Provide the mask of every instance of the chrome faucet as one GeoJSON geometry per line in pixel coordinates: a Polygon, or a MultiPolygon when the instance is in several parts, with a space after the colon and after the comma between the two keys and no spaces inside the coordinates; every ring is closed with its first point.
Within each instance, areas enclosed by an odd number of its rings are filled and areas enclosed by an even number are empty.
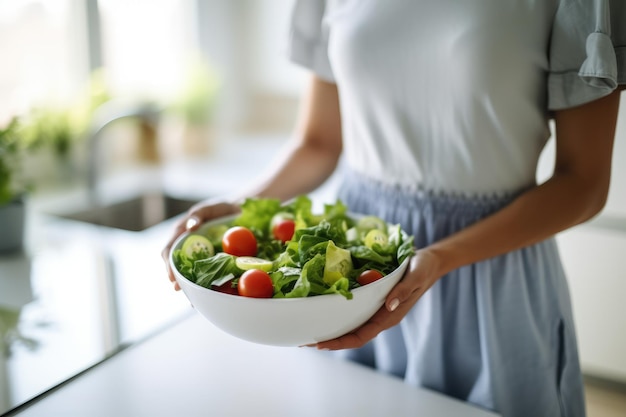
{"type": "Polygon", "coordinates": [[[89,196],[89,201],[92,207],[96,207],[100,204],[98,187],[101,174],[101,164],[98,157],[99,153],[101,138],[106,128],[113,123],[122,119],[137,119],[146,123],[156,128],[162,111],[156,104],[147,102],[140,103],[114,99],[104,103],[96,109],[88,134],[88,151],[87,184],[89,196]]]}

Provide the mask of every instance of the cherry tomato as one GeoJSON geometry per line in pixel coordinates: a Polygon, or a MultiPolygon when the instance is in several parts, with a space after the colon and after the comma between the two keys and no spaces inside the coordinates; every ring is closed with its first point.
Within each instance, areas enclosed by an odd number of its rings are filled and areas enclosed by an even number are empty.
{"type": "Polygon", "coordinates": [[[357,282],[361,285],[366,285],[370,283],[374,282],[382,278],[383,276],[384,275],[380,272],[376,270],[364,270],[357,278],[357,282]]]}
{"type": "Polygon", "coordinates": [[[224,234],[222,238],[222,247],[223,251],[231,255],[238,256],[255,256],[257,253],[257,242],[254,235],[250,229],[240,226],[235,226],[228,229],[224,234]]]}
{"type": "Polygon", "coordinates": [[[288,241],[293,237],[295,230],[295,221],[291,219],[285,219],[276,223],[273,228],[272,232],[275,238],[283,242],[284,243],[288,241]]]}
{"type": "Polygon", "coordinates": [[[232,281],[228,281],[223,284],[218,286],[212,286],[211,289],[220,292],[233,295],[239,295],[237,286],[232,286],[232,281]]]}
{"type": "Polygon", "coordinates": [[[264,271],[256,269],[250,269],[242,274],[238,282],[238,288],[239,295],[248,297],[261,298],[272,298],[274,291],[273,283],[268,273],[264,271]]]}

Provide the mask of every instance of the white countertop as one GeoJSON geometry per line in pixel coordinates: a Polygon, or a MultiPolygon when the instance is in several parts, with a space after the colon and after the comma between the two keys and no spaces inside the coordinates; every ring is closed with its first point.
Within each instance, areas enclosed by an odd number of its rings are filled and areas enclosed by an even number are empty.
{"type": "Polygon", "coordinates": [[[280,348],[249,343],[227,335],[193,311],[190,315],[167,330],[125,350],[60,387],[14,415],[23,417],[78,416],[82,417],[169,416],[183,417],[204,416],[249,416],[294,417],[373,416],[488,417],[494,414],[433,392],[412,387],[397,379],[356,364],[337,359],[311,348],[280,348]]]}

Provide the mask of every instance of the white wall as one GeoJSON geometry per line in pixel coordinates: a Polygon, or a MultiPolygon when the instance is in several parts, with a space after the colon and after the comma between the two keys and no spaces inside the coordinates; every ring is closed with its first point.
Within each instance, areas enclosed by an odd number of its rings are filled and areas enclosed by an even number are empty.
{"type": "Polygon", "coordinates": [[[253,67],[249,68],[252,88],[256,90],[295,97],[300,94],[305,75],[305,71],[289,61],[287,54],[287,45],[289,30],[289,23],[294,0],[273,0],[269,2],[251,1],[249,12],[255,16],[254,25],[251,29],[255,36],[251,43],[252,47],[251,55],[255,63],[253,67]]]}
{"type": "Polygon", "coordinates": [[[591,227],[582,226],[565,232],[559,235],[558,240],[566,271],[568,275],[578,334],[581,362],[585,373],[626,383],[626,305],[624,301],[626,291],[626,233],[591,227]]]}
{"type": "Polygon", "coordinates": [[[626,218],[626,92],[622,92],[621,97],[621,102],[616,137],[612,167],[612,183],[608,201],[604,212],[607,214],[620,216],[626,218]]]}
{"type": "Polygon", "coordinates": [[[290,62],[286,50],[289,32],[289,22],[294,0],[274,0],[270,1],[240,0],[226,2],[222,0],[196,0],[196,12],[198,17],[199,41],[202,49],[208,57],[217,67],[223,82],[222,96],[220,102],[219,122],[228,129],[234,129],[252,123],[251,120],[271,116],[268,112],[268,107],[277,106],[274,113],[289,110],[292,101],[296,102],[302,88],[305,74],[303,70],[290,62]]]}

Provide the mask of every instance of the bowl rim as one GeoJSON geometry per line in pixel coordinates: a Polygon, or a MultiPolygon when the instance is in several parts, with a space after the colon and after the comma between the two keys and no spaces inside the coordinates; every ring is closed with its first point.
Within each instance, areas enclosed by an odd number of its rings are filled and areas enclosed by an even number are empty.
{"type": "MultiPolygon", "coordinates": [[[[224,216],[218,217],[201,224],[197,229],[184,232],[175,240],[170,249],[168,257],[168,263],[175,276],[176,280],[182,279],[193,288],[203,290],[210,291],[211,295],[227,297],[233,297],[250,303],[257,302],[261,302],[265,303],[270,302],[286,303],[291,302],[303,302],[303,300],[315,300],[321,297],[330,296],[337,298],[338,297],[350,301],[340,294],[322,294],[309,297],[277,298],[263,298],[245,297],[213,290],[209,288],[201,286],[185,277],[179,272],[174,263],[173,254],[185,238],[191,235],[200,233],[199,231],[214,224],[219,224],[237,218],[240,214],[232,214],[224,216]]],[[[398,281],[402,280],[407,268],[410,257],[406,257],[393,271],[379,279],[366,285],[355,288],[351,290],[353,297],[365,290],[371,290],[376,287],[381,286],[387,281],[392,278],[391,275],[398,270],[402,270],[402,274],[398,281]]],[[[358,216],[365,216],[362,214],[348,212],[349,217],[358,216]]]]}

